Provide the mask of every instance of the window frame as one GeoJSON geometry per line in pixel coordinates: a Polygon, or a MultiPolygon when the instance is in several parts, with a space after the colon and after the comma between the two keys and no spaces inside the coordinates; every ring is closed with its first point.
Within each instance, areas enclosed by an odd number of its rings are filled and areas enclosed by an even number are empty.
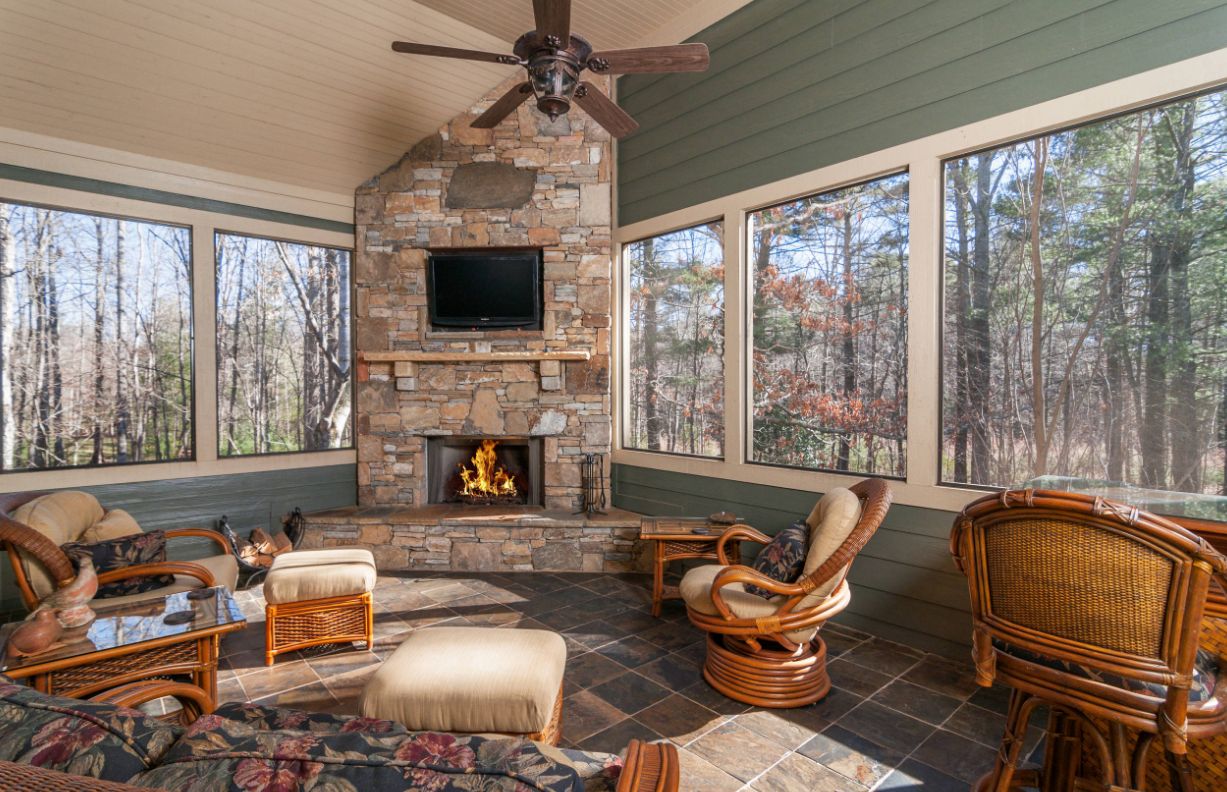
{"type": "MultiPolygon", "coordinates": [[[[217,456],[216,407],[215,267],[214,230],[355,250],[355,235],[331,228],[334,205],[290,196],[268,196],[266,191],[241,186],[223,187],[171,174],[115,172],[115,166],[90,164],[62,165],[104,180],[119,177],[135,187],[121,195],[101,190],[60,186],[57,181],[0,177],[0,196],[7,202],[191,228],[192,263],[192,353],[193,388],[192,421],[194,458],[189,459],[32,470],[12,470],[0,475],[0,491],[87,487],[253,472],[282,471],[356,463],[355,448],[289,453],[269,456],[221,457],[217,456]],[[320,220],[320,226],[248,215],[244,212],[266,205],[272,218],[282,209],[290,213],[309,211],[320,220]],[[190,193],[203,199],[201,205],[159,201],[158,191],[167,189],[177,191],[171,195],[190,193]],[[232,213],[209,207],[244,197],[249,202],[234,204],[245,211],[232,213]]],[[[19,148],[13,150],[13,162],[24,167],[57,166],[57,162],[31,158],[19,148]]],[[[351,304],[351,323],[356,317],[356,301],[351,304]]],[[[351,274],[351,298],[358,278],[351,274]]]]}
{"type": "MultiPolygon", "coordinates": [[[[947,414],[945,394],[943,385],[946,371],[944,349],[946,330],[947,291],[944,286],[946,273],[946,228],[947,164],[960,159],[1029,143],[1038,140],[1155,109],[1167,105],[1216,93],[1227,93],[1227,78],[1216,84],[1174,94],[1164,98],[1138,104],[1022,136],[1004,140],[944,157],[940,161],[940,188],[939,257],[938,261],[940,290],[937,360],[938,404],[938,441],[936,451],[937,487],[973,490],[980,493],[1003,491],[1004,486],[951,481],[943,478],[944,434],[947,414]]],[[[1157,490],[1181,494],[1181,490],[1157,490]]]]}
{"type": "MultiPolygon", "coordinates": [[[[842,471],[826,467],[809,467],[779,463],[765,462],[754,459],[754,417],[753,402],[755,381],[753,376],[754,330],[754,282],[750,225],[753,215],[759,212],[851,188],[868,185],[881,180],[902,176],[908,177],[909,203],[910,208],[911,172],[905,167],[897,170],[861,179],[856,179],[750,209],[744,211],[745,233],[747,252],[744,265],[747,271],[747,292],[745,296],[746,334],[748,341],[742,350],[746,375],[746,395],[744,464],[770,468],[856,477],[858,480],[872,475],[854,471],[842,471]]],[[[904,475],[871,474],[875,477],[890,481],[906,481],[908,466],[905,437],[904,475]]],[[[911,236],[909,223],[908,246],[909,250],[905,274],[911,269],[911,236]]],[[[909,357],[911,351],[909,343],[907,350],[909,357]]],[[[910,304],[911,293],[909,288],[908,296],[910,304]]],[[[905,404],[910,394],[905,394],[905,404]]],[[[910,329],[905,322],[905,330],[910,329]]]]}
{"type": "MultiPolygon", "coordinates": [[[[624,332],[618,332],[617,357],[617,382],[613,383],[614,388],[613,411],[617,416],[629,415],[631,394],[629,372],[631,357],[631,331],[629,298],[631,275],[629,262],[625,260],[625,251],[630,245],[720,222],[722,237],[727,231],[721,217],[714,216],[662,231],[615,243],[614,265],[617,269],[615,305],[615,321],[620,322],[624,332]]],[[[619,421],[614,433],[617,438],[616,447],[654,456],[675,457],[703,461],[723,461],[728,455],[727,420],[720,455],[707,455],[639,448],[627,445],[629,437],[629,420],[619,421]]],[[[722,265],[726,270],[726,279],[722,288],[722,317],[725,322],[724,328],[727,333],[728,304],[727,285],[727,250],[722,246],[722,265]]],[[[723,398],[727,407],[727,336],[725,336],[726,353],[722,361],[725,377],[723,398]]]]}
{"type": "Polygon", "coordinates": [[[188,365],[191,385],[187,404],[190,428],[191,454],[181,460],[144,460],[132,462],[76,465],[52,468],[0,468],[0,478],[24,474],[39,474],[66,473],[72,471],[101,470],[131,468],[180,462],[195,462],[199,457],[198,432],[198,379],[196,345],[197,304],[195,298],[198,263],[196,253],[196,228],[190,223],[175,222],[123,213],[84,209],[47,202],[12,199],[4,192],[0,192],[0,203],[109,219],[117,221],[128,221],[184,229],[188,235],[188,248],[190,252],[188,310],[189,315],[188,336],[188,365]]]}
{"type": "MultiPolygon", "coordinates": [[[[613,229],[615,266],[621,267],[622,241],[641,239],[717,217],[725,220],[726,406],[725,459],[692,459],[626,448],[622,442],[621,409],[615,409],[613,463],[652,468],[668,473],[714,477],[746,483],[817,492],[854,483],[865,475],[780,467],[747,461],[751,422],[750,382],[745,369],[746,355],[731,345],[751,336],[747,283],[750,243],[743,229],[748,212],[905,170],[909,173],[908,366],[906,479],[892,482],[896,503],[953,512],[994,488],[940,482],[942,386],[940,376],[943,311],[943,161],[1122,115],[1185,97],[1227,88],[1227,48],[1208,53],[846,160],[613,229]]],[[[621,338],[625,336],[624,302],[618,301],[614,317],[621,338]]],[[[625,355],[621,355],[613,375],[624,381],[625,355]]],[[[617,288],[626,288],[620,277],[617,288]]]]}
{"type": "Polygon", "coordinates": [[[213,325],[215,354],[214,404],[217,408],[214,413],[216,447],[215,452],[219,460],[249,459],[309,455],[338,451],[357,451],[357,376],[356,324],[355,320],[357,292],[354,268],[355,247],[304,241],[298,238],[261,235],[246,231],[237,231],[215,225],[212,230],[212,267],[214,282],[213,307],[213,325]],[[222,396],[220,390],[220,377],[216,376],[217,368],[220,364],[219,340],[216,336],[216,327],[220,311],[219,298],[216,286],[220,274],[217,263],[218,244],[217,239],[220,235],[237,236],[260,240],[346,251],[350,257],[348,290],[350,311],[349,322],[350,358],[349,391],[350,395],[349,444],[328,449],[281,451],[227,455],[221,453],[221,422],[220,405],[222,396]]]}

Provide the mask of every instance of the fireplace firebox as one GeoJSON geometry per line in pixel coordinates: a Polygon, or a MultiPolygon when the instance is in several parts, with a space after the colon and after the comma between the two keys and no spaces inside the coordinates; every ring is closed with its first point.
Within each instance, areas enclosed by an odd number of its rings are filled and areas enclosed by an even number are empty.
{"type": "Polygon", "coordinates": [[[429,437],[427,445],[427,481],[429,502],[439,504],[494,505],[517,505],[538,506],[542,504],[542,438],[465,436],[429,437]]]}

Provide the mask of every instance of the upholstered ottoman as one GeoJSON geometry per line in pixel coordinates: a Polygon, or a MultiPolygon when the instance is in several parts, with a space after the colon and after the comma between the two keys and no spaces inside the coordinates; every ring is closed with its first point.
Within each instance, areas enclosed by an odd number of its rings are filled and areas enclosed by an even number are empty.
{"type": "Polygon", "coordinates": [[[272,665],[276,655],[296,649],[314,645],[362,640],[372,649],[373,618],[371,592],[378,576],[371,551],[361,548],[330,548],[318,550],[293,551],[276,557],[264,581],[263,591],[266,602],[266,665],[272,665]]]}
{"type": "Polygon", "coordinates": [[[360,702],[361,715],[400,722],[411,730],[511,734],[556,745],[561,735],[562,684],[567,652],[562,636],[549,631],[474,627],[437,627],[415,631],[389,656],[365,687],[360,702]]]}

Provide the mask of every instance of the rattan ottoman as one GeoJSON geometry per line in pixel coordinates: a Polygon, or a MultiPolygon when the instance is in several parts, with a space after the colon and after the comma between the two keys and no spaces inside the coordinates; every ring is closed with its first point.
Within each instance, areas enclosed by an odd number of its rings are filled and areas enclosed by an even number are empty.
{"type": "Polygon", "coordinates": [[[567,649],[560,634],[543,630],[472,627],[433,627],[413,632],[379,668],[363,690],[359,708],[364,716],[400,722],[411,730],[462,733],[501,733],[556,744],[561,736],[562,685],[567,649]]]}
{"type": "Polygon", "coordinates": [[[361,548],[330,548],[319,550],[294,551],[278,556],[266,576],[263,588],[266,605],[266,665],[272,665],[277,655],[300,648],[322,644],[364,641],[368,650],[372,648],[373,617],[371,592],[378,577],[371,551],[361,548]]]}

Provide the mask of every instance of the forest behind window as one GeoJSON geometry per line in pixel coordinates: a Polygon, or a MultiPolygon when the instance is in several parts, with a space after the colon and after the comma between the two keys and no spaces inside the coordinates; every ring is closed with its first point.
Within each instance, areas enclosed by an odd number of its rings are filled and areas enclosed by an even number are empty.
{"type": "Polygon", "coordinates": [[[187,228],[0,201],[0,470],[43,469],[187,459],[193,458],[192,403],[192,361],[191,232],[187,228]]]}
{"type": "Polygon", "coordinates": [[[763,209],[748,217],[753,260],[753,461],[771,464],[892,476],[905,475],[907,365],[906,348],[908,235],[908,175],[900,174],[763,209]]]}
{"type": "Polygon", "coordinates": [[[713,222],[635,242],[624,247],[629,270],[629,397],[626,448],[715,457],[722,457],[724,433],[724,324],[722,222],[713,222]]]}
{"type": "Polygon", "coordinates": [[[219,456],[228,456],[332,449],[351,446],[350,254],[347,250],[221,233],[216,236],[219,456]]]}
{"type": "Polygon", "coordinates": [[[1012,485],[1040,475],[1128,482],[1146,487],[1196,493],[1227,493],[1227,164],[1227,94],[1221,92],[1180,101],[948,161],[945,165],[945,288],[942,479],[980,485],[1012,485]]]}

